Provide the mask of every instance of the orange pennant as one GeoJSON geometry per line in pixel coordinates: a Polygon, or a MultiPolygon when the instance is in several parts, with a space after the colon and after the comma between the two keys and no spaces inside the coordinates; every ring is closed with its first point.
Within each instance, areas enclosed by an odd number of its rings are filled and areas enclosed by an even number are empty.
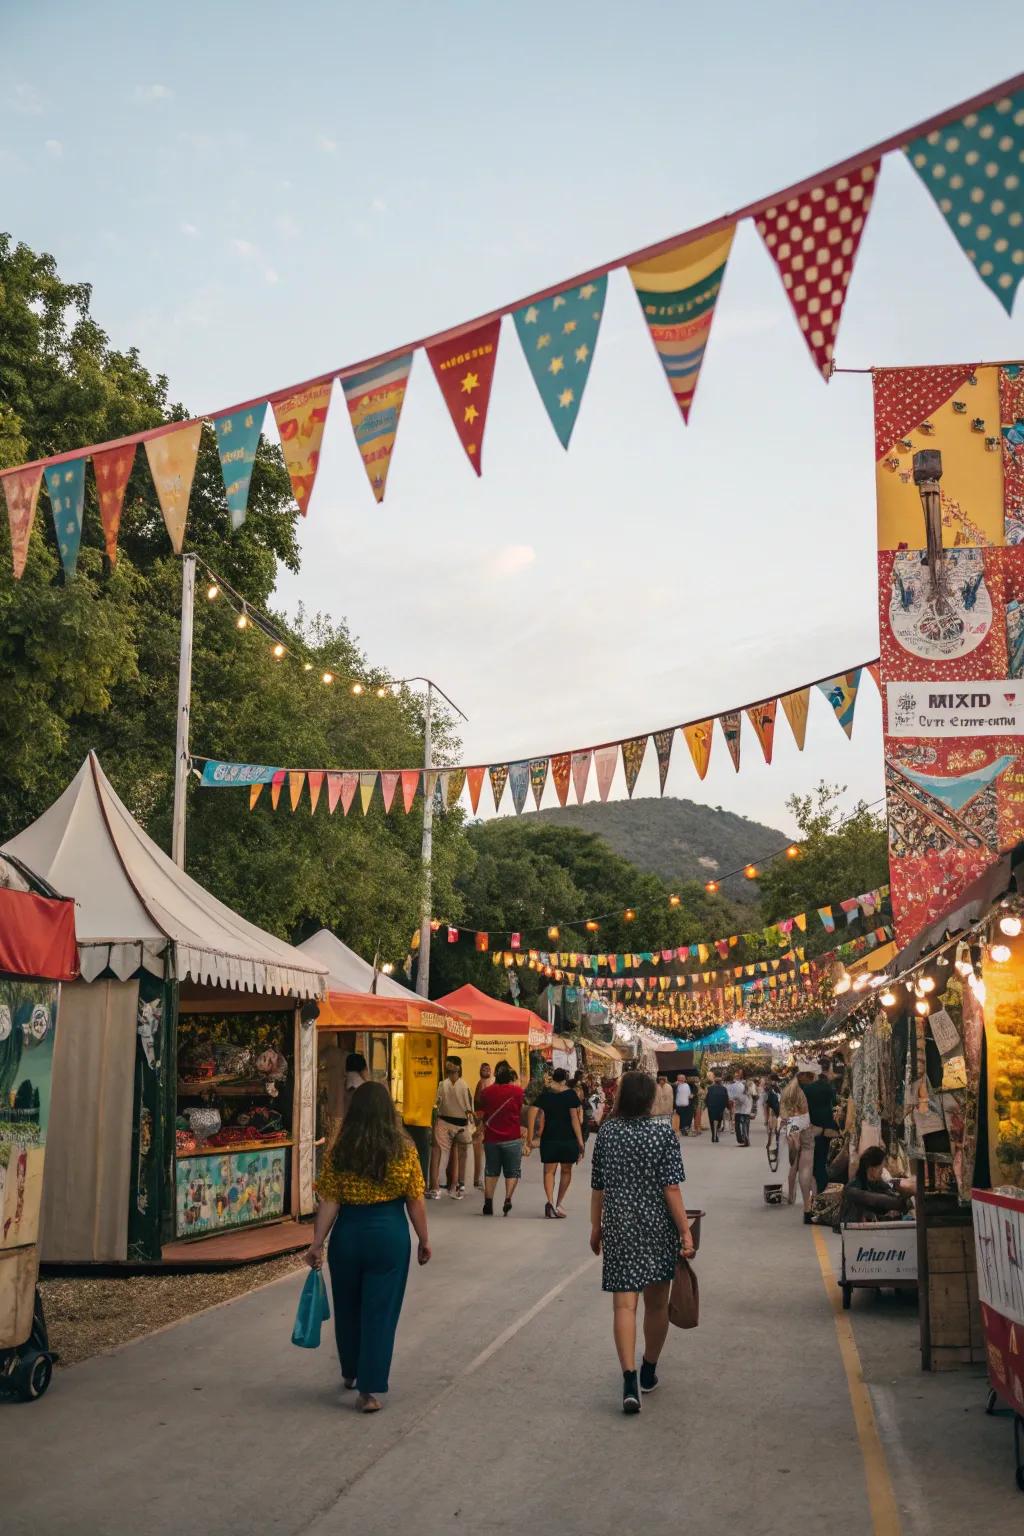
{"type": "Polygon", "coordinates": [[[203,425],[202,421],[196,421],[146,441],[145,447],[150,470],[174,553],[181,555],[189,502],[203,425]]]}
{"type": "Polygon", "coordinates": [[[324,771],[309,771],[308,777],[311,813],[315,812],[325,775],[324,771]]]}
{"type": "Polygon", "coordinates": [[[746,713],[760,744],[766,764],[770,764],[772,760],[773,741],[778,700],[773,699],[747,709],[746,713]]]}
{"type": "Polygon", "coordinates": [[[260,797],[264,786],[262,782],[255,783],[250,786],[249,809],[252,811],[260,797]]]}
{"type": "Polygon", "coordinates": [[[479,800],[486,770],[485,767],[480,766],[467,769],[467,777],[471,806],[474,815],[478,813],[479,800]]]}
{"type": "Polygon", "coordinates": [[[278,770],[274,775],[271,784],[271,795],[272,807],[275,811],[278,806],[281,792],[286,776],[285,770],[278,770]]]}
{"type": "Polygon", "coordinates": [[[420,782],[420,770],[402,770],[401,779],[404,808],[406,814],[410,813],[420,782]]]}
{"type": "Polygon", "coordinates": [[[301,796],[305,780],[305,773],[301,771],[289,771],[288,775],[291,809],[295,811],[301,796]]]}
{"type": "Polygon", "coordinates": [[[101,521],[104,533],[106,554],[112,565],[116,562],[119,531],[124,498],[135,459],[136,445],[133,443],[93,454],[93,467],[96,481],[101,521]]]}
{"type": "Polygon", "coordinates": [[[683,725],[681,729],[699,778],[704,779],[708,769],[712,743],[713,721],[707,720],[690,725],[683,725]]]}
{"type": "Polygon", "coordinates": [[[289,474],[295,500],[301,514],[306,515],[317,472],[322,440],[330,405],[333,380],[297,392],[283,399],[271,402],[281,441],[281,448],[289,474]]]}

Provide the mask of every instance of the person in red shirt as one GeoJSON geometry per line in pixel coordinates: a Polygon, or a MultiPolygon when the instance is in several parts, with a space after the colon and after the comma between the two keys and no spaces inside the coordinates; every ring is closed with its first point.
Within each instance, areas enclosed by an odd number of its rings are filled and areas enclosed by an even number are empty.
{"type": "Polygon", "coordinates": [[[479,1111],[482,1116],[485,1166],[483,1216],[493,1216],[493,1198],[499,1177],[504,1176],[505,1184],[504,1216],[508,1215],[512,1206],[512,1197],[521,1175],[522,1142],[521,1125],[524,1092],[507,1063],[503,1062],[496,1067],[494,1084],[479,1090],[479,1111]]]}

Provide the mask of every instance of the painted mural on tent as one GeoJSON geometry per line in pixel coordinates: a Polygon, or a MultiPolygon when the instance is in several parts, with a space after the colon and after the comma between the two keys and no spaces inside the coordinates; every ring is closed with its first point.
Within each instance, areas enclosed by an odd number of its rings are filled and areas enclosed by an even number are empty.
{"type": "Polygon", "coordinates": [[[0,980],[0,1250],[37,1242],[45,1144],[49,1119],[58,990],[53,983],[0,980]]]}
{"type": "Polygon", "coordinates": [[[956,366],[876,371],[874,378],[880,647],[892,903],[896,938],[901,945],[948,909],[961,891],[1024,835],[1024,375],[1021,366],[956,366]],[[922,451],[938,452],[938,514],[929,558],[925,501],[915,473],[915,457],[922,451]]]}

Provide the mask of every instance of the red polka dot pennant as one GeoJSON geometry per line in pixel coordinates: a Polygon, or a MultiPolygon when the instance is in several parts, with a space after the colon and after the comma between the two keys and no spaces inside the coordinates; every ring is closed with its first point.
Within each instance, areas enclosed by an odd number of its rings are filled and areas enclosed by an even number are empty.
{"type": "Polygon", "coordinates": [[[827,380],[831,372],[834,344],[853,266],[871,203],[881,161],[877,160],[853,172],[822,183],[767,210],[756,219],[757,227],[777,266],[804,338],[820,371],[827,380]]]}
{"type": "Polygon", "coordinates": [[[973,375],[976,364],[930,366],[915,368],[876,368],[873,373],[875,424],[875,458],[879,461],[890,452],[893,446],[950,399],[967,379],[973,375]]]}

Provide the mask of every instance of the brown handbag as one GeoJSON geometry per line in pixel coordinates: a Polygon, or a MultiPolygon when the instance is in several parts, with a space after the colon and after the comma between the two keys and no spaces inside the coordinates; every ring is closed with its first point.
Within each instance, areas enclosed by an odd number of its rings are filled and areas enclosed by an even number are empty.
{"type": "Polygon", "coordinates": [[[699,1322],[699,1287],[696,1273],[689,1261],[680,1256],[677,1261],[669,1299],[669,1320],[671,1324],[683,1329],[691,1329],[697,1327],[699,1322]]]}

